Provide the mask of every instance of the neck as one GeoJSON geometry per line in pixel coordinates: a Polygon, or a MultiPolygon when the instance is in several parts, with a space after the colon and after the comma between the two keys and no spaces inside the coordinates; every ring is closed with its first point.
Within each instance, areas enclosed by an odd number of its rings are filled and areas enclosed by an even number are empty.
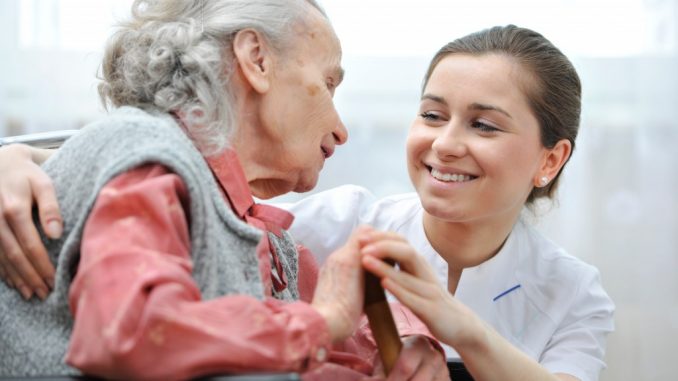
{"type": "Polygon", "coordinates": [[[232,84],[238,95],[234,100],[236,105],[237,125],[231,140],[233,150],[235,151],[241,164],[247,182],[253,195],[260,199],[268,199],[289,192],[290,185],[281,180],[276,180],[278,176],[271,169],[276,167],[270,163],[276,163],[277,155],[272,148],[277,145],[270,142],[269,137],[261,127],[260,116],[258,112],[260,98],[257,95],[242,77],[240,70],[233,74],[232,84]]]}
{"type": "Polygon", "coordinates": [[[455,292],[458,283],[463,269],[476,266],[488,260],[498,253],[513,227],[518,217],[518,213],[493,221],[452,222],[440,219],[424,211],[423,222],[425,233],[431,245],[448,264],[448,288],[451,293],[455,292]]]}

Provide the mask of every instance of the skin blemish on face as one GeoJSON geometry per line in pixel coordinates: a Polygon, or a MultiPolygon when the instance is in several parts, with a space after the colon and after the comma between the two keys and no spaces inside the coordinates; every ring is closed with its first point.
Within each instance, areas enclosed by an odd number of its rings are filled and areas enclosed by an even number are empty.
{"type": "Polygon", "coordinates": [[[314,96],[318,93],[319,89],[320,89],[318,85],[313,84],[306,87],[309,96],[314,96]]]}

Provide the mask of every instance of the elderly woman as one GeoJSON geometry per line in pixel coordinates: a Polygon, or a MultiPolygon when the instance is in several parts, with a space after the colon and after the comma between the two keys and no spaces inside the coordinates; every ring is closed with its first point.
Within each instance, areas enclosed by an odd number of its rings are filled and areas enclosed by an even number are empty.
{"type": "MultiPolygon", "coordinates": [[[[299,279],[314,269],[309,259],[299,255],[286,230],[293,218],[285,212],[253,203],[253,196],[264,198],[313,188],[324,162],[348,137],[331,98],[342,77],[340,44],[322,11],[312,0],[253,1],[249,0],[135,1],[132,16],[111,39],[105,53],[100,93],[104,101],[116,108],[108,117],[83,129],[42,166],[55,184],[65,223],[45,236],[62,235],[46,242],[48,253],[57,266],[51,294],[45,303],[23,301],[19,294],[0,284],[1,325],[0,373],[14,375],[72,373],[72,366],[87,373],[112,378],[184,379],[210,373],[261,370],[307,371],[326,361],[330,345],[350,336],[359,323],[363,290],[357,238],[353,238],[332,256],[319,275],[317,288],[310,304],[300,300],[299,279]]],[[[445,377],[444,361],[420,335],[410,342],[394,371],[395,376],[445,377]]],[[[357,358],[353,366],[371,374],[371,364],[360,364],[357,358]]],[[[361,356],[374,359],[374,348],[361,348],[361,356]]]]}

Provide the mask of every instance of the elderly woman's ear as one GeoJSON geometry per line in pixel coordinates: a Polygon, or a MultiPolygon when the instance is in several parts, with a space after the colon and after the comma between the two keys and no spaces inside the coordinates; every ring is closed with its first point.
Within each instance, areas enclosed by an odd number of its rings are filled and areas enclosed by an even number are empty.
{"type": "Polygon", "coordinates": [[[263,36],[258,31],[251,29],[245,29],[238,31],[234,38],[233,45],[234,54],[245,83],[249,84],[256,92],[263,93],[267,92],[270,86],[270,79],[272,72],[272,67],[273,61],[272,52],[263,36]]]}

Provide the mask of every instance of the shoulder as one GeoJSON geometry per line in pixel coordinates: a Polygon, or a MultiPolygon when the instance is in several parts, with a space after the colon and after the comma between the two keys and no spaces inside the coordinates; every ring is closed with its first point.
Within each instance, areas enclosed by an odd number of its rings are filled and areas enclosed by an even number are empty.
{"type": "Polygon", "coordinates": [[[596,298],[600,302],[611,305],[611,301],[603,291],[599,272],[597,268],[571,255],[567,251],[544,236],[534,228],[522,222],[517,222],[516,233],[520,235],[520,260],[516,272],[517,277],[532,303],[540,309],[554,321],[560,321],[577,303],[586,303],[588,299],[596,298]]]}
{"type": "Polygon", "coordinates": [[[90,144],[103,144],[120,146],[125,145],[133,147],[143,145],[152,145],[165,144],[172,141],[191,142],[169,115],[157,112],[157,113],[148,112],[134,107],[125,106],[114,110],[103,118],[88,125],[82,131],[67,142],[78,143],[81,139],[90,144]]]}
{"type": "Polygon", "coordinates": [[[199,168],[204,171],[204,160],[189,138],[177,124],[170,115],[158,112],[154,113],[126,106],[115,110],[103,118],[88,125],[66,142],[45,164],[45,170],[61,172],[70,167],[100,171],[102,167],[110,168],[116,174],[145,163],[161,163],[177,173],[182,168],[199,168]]]}
{"type": "Polygon", "coordinates": [[[422,210],[421,202],[417,194],[413,192],[384,197],[375,201],[363,216],[364,223],[372,225],[378,229],[396,231],[400,231],[403,226],[414,222],[419,223],[420,219],[417,217],[422,210]]]}

